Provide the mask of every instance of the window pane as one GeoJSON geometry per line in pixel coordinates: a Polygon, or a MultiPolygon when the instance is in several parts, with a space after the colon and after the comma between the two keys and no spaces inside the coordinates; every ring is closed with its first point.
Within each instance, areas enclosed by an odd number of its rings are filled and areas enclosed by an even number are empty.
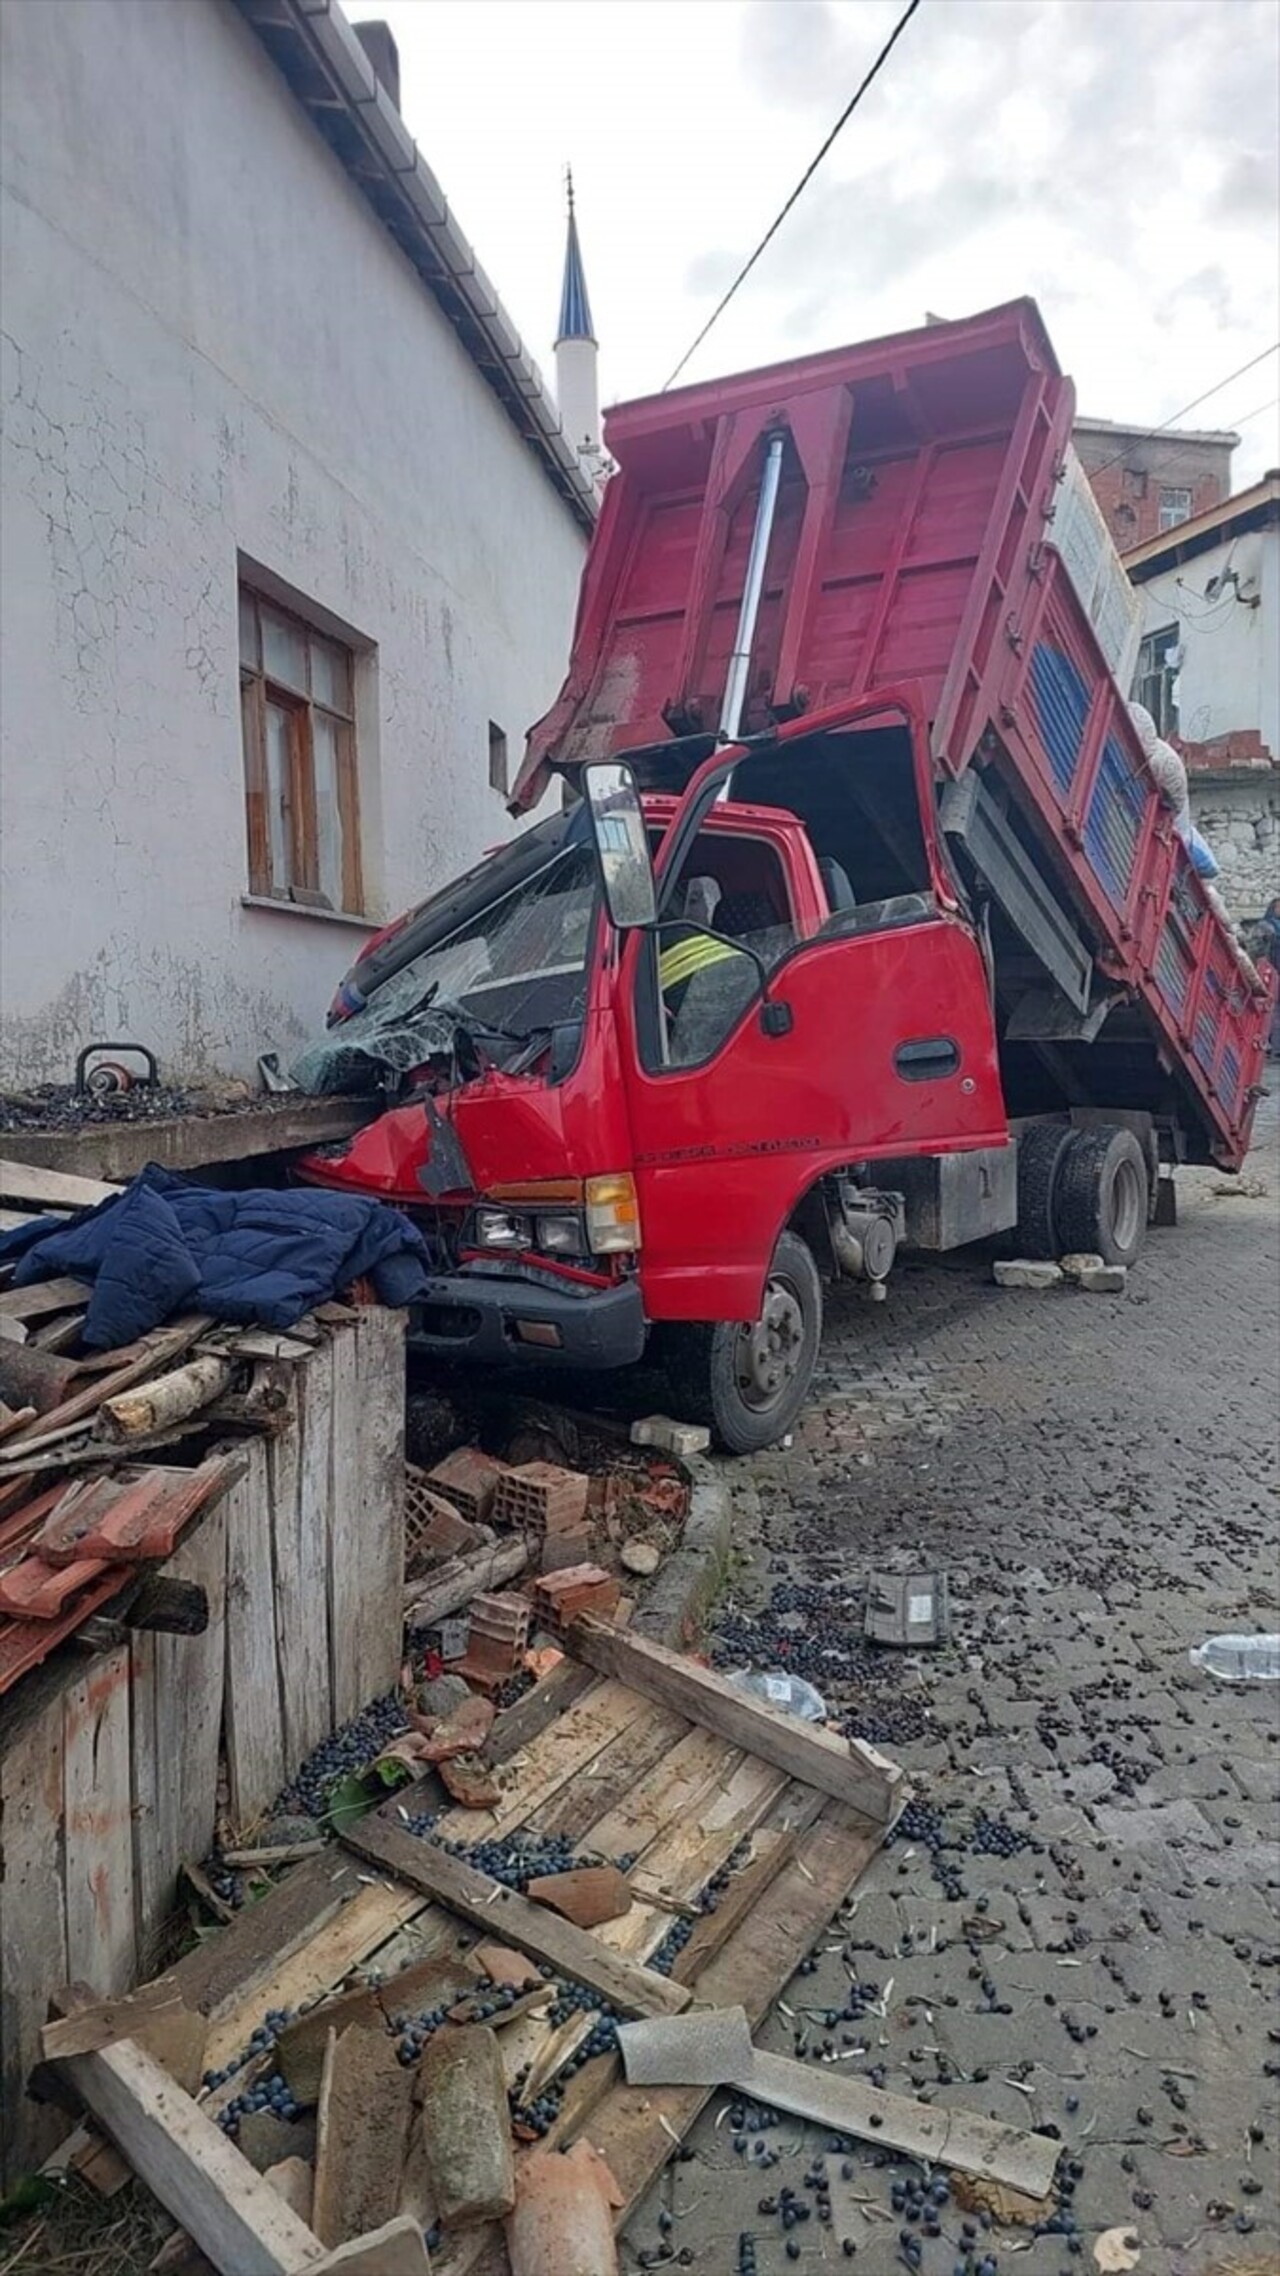
{"type": "Polygon", "coordinates": [[[292,714],[281,706],[268,702],[265,711],[266,775],[266,811],[272,887],[277,892],[284,892],[292,882],[290,813],[292,800],[291,760],[292,754],[292,714]]]}
{"type": "Polygon", "coordinates": [[[349,659],[346,650],[313,634],[311,640],[311,691],[313,700],[349,716],[351,712],[349,659]]]}
{"type": "Polygon", "coordinates": [[[256,672],[260,667],[256,603],[252,594],[241,587],[239,594],[240,653],[241,664],[256,672]]]}
{"type": "Polygon", "coordinates": [[[265,669],[267,676],[306,694],[306,641],[300,629],[261,603],[260,610],[265,669]]]}
{"type": "Polygon", "coordinates": [[[343,831],[339,792],[338,726],[321,712],[314,712],[312,720],[312,739],[317,842],[317,886],[335,910],[343,908],[343,831]]]}

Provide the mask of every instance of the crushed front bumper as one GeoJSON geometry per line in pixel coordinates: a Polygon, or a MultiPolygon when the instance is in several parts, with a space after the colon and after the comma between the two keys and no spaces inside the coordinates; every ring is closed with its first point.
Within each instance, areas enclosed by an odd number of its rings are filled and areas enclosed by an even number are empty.
{"type": "Polygon", "coordinates": [[[632,1365],[642,1357],[647,1334],[639,1283],[629,1279],[609,1288],[568,1294],[539,1281],[461,1272],[433,1279],[424,1300],[410,1309],[409,1348],[442,1361],[460,1364],[559,1366],[586,1369],[607,1369],[632,1365]]]}

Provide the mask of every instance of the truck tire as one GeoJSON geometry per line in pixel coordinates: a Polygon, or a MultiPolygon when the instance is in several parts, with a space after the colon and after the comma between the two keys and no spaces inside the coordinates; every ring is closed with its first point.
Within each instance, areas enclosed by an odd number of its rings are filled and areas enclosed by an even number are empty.
{"type": "Polygon", "coordinates": [[[1057,1185],[1056,1212],[1062,1251],[1098,1254],[1107,1264],[1131,1265],[1140,1252],[1148,1223],[1150,1192],[1148,1167],[1142,1146],[1133,1132],[1122,1126],[1106,1125],[1076,1132],[1071,1139],[1057,1185]]]}
{"type": "Polygon", "coordinates": [[[823,1310],[821,1284],[811,1250],[798,1236],[785,1231],[779,1239],[768,1277],[762,1314],[756,1323],[672,1324],[666,1335],[666,1361],[673,1403],[681,1418],[708,1426],[718,1447],[731,1454],[750,1454],[777,1442],[791,1426],[807,1399],[821,1338],[823,1310]]]}
{"type": "Polygon", "coordinates": [[[1064,1159],[1076,1134],[1069,1125],[1043,1121],[1023,1130],[1018,1137],[1017,1172],[1017,1222],[1014,1254],[1030,1260],[1055,1260],[1063,1251],[1056,1215],[1056,1201],[1064,1159]]]}

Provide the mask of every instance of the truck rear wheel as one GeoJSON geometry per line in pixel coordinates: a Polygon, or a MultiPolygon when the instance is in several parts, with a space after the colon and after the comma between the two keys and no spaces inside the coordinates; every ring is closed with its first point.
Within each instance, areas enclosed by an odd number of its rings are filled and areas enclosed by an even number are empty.
{"type": "Polygon", "coordinates": [[[675,1408],[682,1418],[707,1425],[720,1449],[737,1455],[755,1452],[777,1442],[791,1426],[807,1399],[822,1333],[822,1286],[810,1249],[789,1231],[780,1237],[769,1273],[761,1315],[756,1322],[673,1326],[666,1332],[667,1368],[675,1408]]]}
{"type": "Polygon", "coordinates": [[[1018,1138],[1016,1255],[1033,1260],[1055,1260],[1063,1250],[1056,1214],[1057,1195],[1064,1159],[1075,1135],[1070,1125],[1042,1121],[1022,1131],[1018,1138]]]}
{"type": "Polygon", "coordinates": [[[1133,1132],[1123,1126],[1104,1126],[1078,1131],[1071,1139],[1060,1173],[1055,1207],[1062,1250],[1099,1254],[1107,1264],[1133,1264],[1141,1249],[1148,1221],[1150,1196],[1148,1165],[1141,1144],[1133,1132]]]}

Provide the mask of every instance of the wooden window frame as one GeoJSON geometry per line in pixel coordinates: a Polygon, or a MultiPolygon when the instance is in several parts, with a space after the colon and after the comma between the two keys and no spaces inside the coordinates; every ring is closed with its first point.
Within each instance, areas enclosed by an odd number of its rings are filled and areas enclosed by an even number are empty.
{"type": "Polygon", "coordinates": [[[1159,534],[1166,534],[1194,517],[1194,488],[1188,485],[1161,485],[1158,506],[1159,534]],[[1185,501],[1185,511],[1173,506],[1174,500],[1185,501]]]}
{"type": "Polygon", "coordinates": [[[360,809],[355,703],[356,651],[242,578],[238,593],[253,609],[257,655],[240,663],[241,711],[250,892],[254,897],[346,915],[365,916],[360,840],[360,809]],[[319,838],[314,751],[314,721],[320,715],[333,729],[342,853],[341,901],[335,906],[321,891],[319,880],[319,838]],[[285,817],[290,875],[280,880],[274,875],[268,814],[267,709],[269,704],[289,715],[289,801],[285,817]],[[290,625],[302,640],[307,688],[304,692],[273,677],[266,668],[262,621],[263,608],[290,625]],[[313,693],[313,644],[319,640],[346,659],[348,710],[342,711],[313,693]]]}

